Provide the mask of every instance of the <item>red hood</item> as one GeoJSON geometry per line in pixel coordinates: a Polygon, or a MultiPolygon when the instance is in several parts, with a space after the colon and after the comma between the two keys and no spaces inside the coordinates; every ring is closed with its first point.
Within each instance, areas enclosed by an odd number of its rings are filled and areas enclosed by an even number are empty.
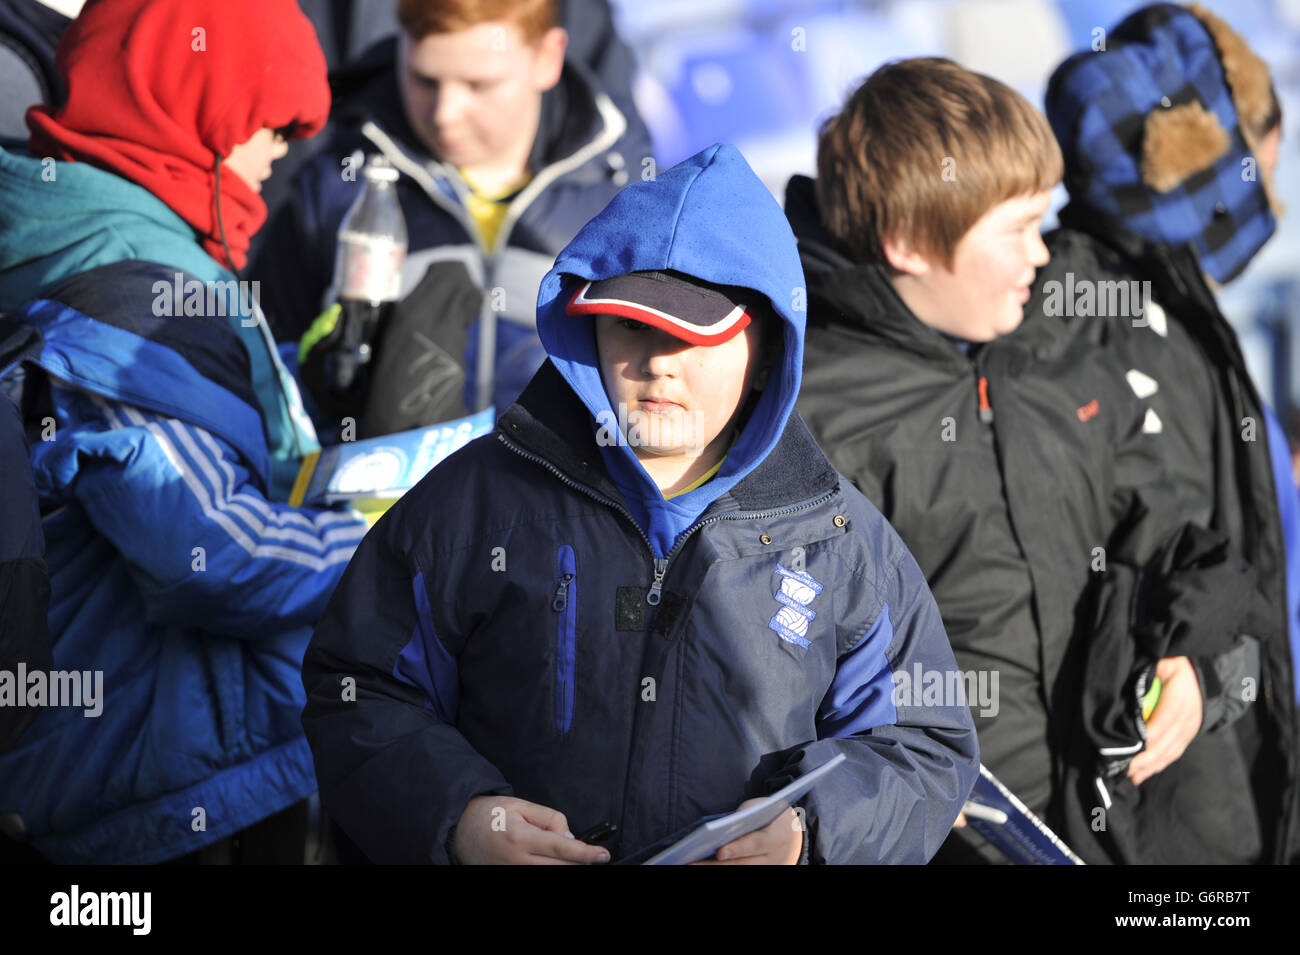
{"type": "Polygon", "coordinates": [[[230,268],[243,268],[250,239],[267,217],[261,197],[230,171],[221,176],[221,219],[234,262],[228,262],[221,245],[216,216],[215,162],[263,127],[280,128],[296,120],[300,137],[313,134],[325,123],[330,105],[326,63],[312,26],[292,0],[91,0],[61,38],[55,64],[69,91],[67,103],[56,112],[39,105],[27,112],[31,153],[64,161],[81,161],[118,174],[148,189],[197,230],[208,253],[230,268]]]}

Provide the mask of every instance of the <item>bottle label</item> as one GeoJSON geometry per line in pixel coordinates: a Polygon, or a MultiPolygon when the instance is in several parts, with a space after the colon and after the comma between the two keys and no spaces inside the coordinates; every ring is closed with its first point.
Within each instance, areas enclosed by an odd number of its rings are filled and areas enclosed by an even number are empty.
{"type": "Polygon", "coordinates": [[[400,298],[401,276],[406,250],[403,245],[386,238],[366,236],[355,236],[339,240],[337,270],[340,299],[373,302],[395,302],[400,298]]]}

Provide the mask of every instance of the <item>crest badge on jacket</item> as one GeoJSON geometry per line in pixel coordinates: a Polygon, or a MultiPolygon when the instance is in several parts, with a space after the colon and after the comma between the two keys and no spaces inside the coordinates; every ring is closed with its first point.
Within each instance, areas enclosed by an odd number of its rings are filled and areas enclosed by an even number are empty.
{"type": "Polygon", "coordinates": [[[778,563],[774,572],[779,577],[779,586],[774,596],[777,602],[782,605],[769,621],[769,628],[776,632],[786,643],[805,649],[811,645],[807,635],[808,627],[817,614],[809,605],[823,591],[823,585],[805,571],[790,570],[778,563]]]}

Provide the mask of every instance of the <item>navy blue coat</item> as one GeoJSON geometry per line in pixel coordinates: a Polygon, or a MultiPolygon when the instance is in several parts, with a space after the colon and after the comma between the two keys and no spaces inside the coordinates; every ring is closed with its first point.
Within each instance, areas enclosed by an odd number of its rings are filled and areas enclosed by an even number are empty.
{"type": "Polygon", "coordinates": [[[842,753],[849,761],[805,796],[807,858],[815,862],[925,862],[943,841],[979,770],[976,737],[964,694],[894,693],[899,677],[956,688],[958,672],[937,608],[916,562],[876,508],[834,471],[793,409],[802,357],[801,277],[795,242],[779,206],[733,148],[715,146],[656,178],[627,187],[569,244],[541,285],[537,325],[551,357],[496,429],[443,462],[388,512],[361,544],[314,633],[303,667],[308,700],[303,717],[325,808],[376,861],[447,862],[452,832],[471,797],[506,793],[560,810],[575,833],[609,820],[620,827],[611,858],[625,858],[707,815],[731,810],[842,753]],[[612,410],[594,362],[593,319],[566,315],[565,306],[580,280],[658,267],[732,285],[740,278],[767,297],[785,329],[784,350],[715,477],[666,501],[625,445],[598,444],[599,424],[612,410]],[[746,230],[737,235],[727,210],[745,209],[746,230]]]}
{"type": "Polygon", "coordinates": [[[607,820],[620,824],[615,860],[677,831],[704,814],[727,811],[844,752],[851,760],[804,799],[812,862],[926,862],[942,842],[979,769],[973,722],[966,706],[895,706],[893,674],[956,670],[938,611],[914,559],[874,506],[831,468],[798,417],[791,419],[777,448],[757,469],[709,508],[669,562],[657,613],[645,602],[654,574],[653,555],[602,467],[583,406],[548,364],[491,435],[470,443],[401,500],[362,542],[314,634],[303,668],[309,699],[303,716],[325,808],[375,861],[446,863],[448,838],[470,798],[485,793],[510,794],[561,810],[575,833],[607,820]],[[789,643],[768,625],[783,605],[774,597],[802,547],[806,573],[826,588],[813,599],[807,649],[789,643]]]}

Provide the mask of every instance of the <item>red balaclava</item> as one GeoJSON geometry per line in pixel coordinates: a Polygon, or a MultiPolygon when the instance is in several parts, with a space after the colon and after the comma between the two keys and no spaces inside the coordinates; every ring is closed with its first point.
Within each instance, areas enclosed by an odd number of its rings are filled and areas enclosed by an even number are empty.
{"type": "Polygon", "coordinates": [[[263,199],[230,170],[221,170],[221,219],[233,262],[224,254],[216,213],[215,162],[264,127],[278,129],[296,121],[298,137],[311,135],[324,125],[330,108],[327,67],[313,27],[292,0],[90,0],[60,39],[55,64],[69,91],[67,103],[56,112],[39,105],[27,110],[31,154],[66,161],[80,161],[117,174],[147,189],[196,229],[208,254],[228,267],[240,270],[245,264],[251,238],[268,215],[263,199]]]}

